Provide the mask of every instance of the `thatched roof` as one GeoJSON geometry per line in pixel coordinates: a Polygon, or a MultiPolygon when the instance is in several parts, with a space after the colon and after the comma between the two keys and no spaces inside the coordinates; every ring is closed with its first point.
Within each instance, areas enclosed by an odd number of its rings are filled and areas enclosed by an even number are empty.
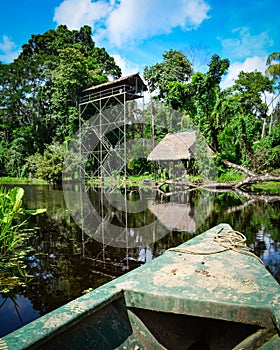
{"type": "Polygon", "coordinates": [[[178,160],[191,159],[195,158],[195,151],[196,131],[187,131],[189,132],[184,132],[172,134],[167,134],[163,139],[153,150],[148,156],[148,160],[156,161],[165,160],[178,160]]]}
{"type": "Polygon", "coordinates": [[[143,81],[138,73],[135,74],[127,76],[111,81],[84,89],[83,92],[86,93],[92,92],[93,93],[105,90],[109,88],[113,88],[125,85],[133,87],[137,87],[137,91],[147,91],[147,87],[143,81]]]}

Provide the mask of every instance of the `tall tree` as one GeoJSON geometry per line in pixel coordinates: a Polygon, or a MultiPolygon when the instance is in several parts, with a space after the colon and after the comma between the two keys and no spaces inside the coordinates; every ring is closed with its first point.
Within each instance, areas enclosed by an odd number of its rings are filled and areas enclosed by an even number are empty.
{"type": "Polygon", "coordinates": [[[268,56],[266,64],[268,66],[266,70],[266,75],[272,78],[274,82],[275,92],[273,97],[270,103],[271,107],[276,104],[276,105],[273,111],[270,116],[269,133],[270,134],[272,130],[273,124],[274,126],[279,122],[277,119],[277,115],[279,115],[279,106],[280,84],[280,52],[274,52],[268,56]]]}
{"type": "Polygon", "coordinates": [[[191,81],[185,84],[178,82],[173,82],[169,84],[169,89],[167,99],[168,103],[174,108],[183,110],[192,118],[196,126],[200,129],[209,143],[215,150],[217,147],[217,142],[218,124],[214,112],[216,103],[217,103],[220,92],[220,88],[219,86],[222,76],[226,73],[229,66],[229,61],[226,59],[222,59],[217,55],[213,55],[210,62],[208,65],[210,67],[206,73],[202,73],[198,72],[193,75],[191,81]]]}
{"type": "Polygon", "coordinates": [[[230,160],[235,163],[242,164],[249,167],[254,156],[254,144],[260,140],[264,134],[268,110],[268,105],[265,96],[273,91],[273,84],[271,80],[260,72],[255,71],[253,72],[240,72],[232,87],[226,89],[220,97],[215,109],[215,113],[220,125],[218,139],[219,150],[223,158],[230,160]]]}
{"type": "Polygon", "coordinates": [[[267,122],[268,112],[268,105],[266,99],[267,94],[273,92],[273,81],[271,80],[260,72],[256,71],[252,72],[245,72],[241,71],[232,88],[233,94],[239,96],[239,100],[243,115],[252,115],[262,120],[263,122],[262,139],[265,135],[265,127],[267,122]]]}
{"type": "MultiPolygon", "coordinates": [[[[55,30],[50,30],[43,34],[33,35],[27,44],[23,45],[21,52],[14,62],[6,65],[0,64],[0,133],[5,135],[5,144],[1,143],[2,147],[12,144],[17,152],[17,167],[23,168],[26,156],[38,151],[42,153],[46,145],[58,141],[62,143],[66,136],[71,136],[75,131],[78,116],[77,107],[78,98],[83,88],[108,81],[109,77],[117,78],[121,76],[121,71],[111,56],[102,48],[97,48],[92,38],[90,26],[85,26],[78,30],[69,30],[65,25],[61,25],[55,30]]],[[[12,173],[12,169],[6,169],[6,172],[12,173]]]]}
{"type": "Polygon", "coordinates": [[[234,84],[231,89],[232,93],[241,97],[240,102],[243,110],[243,114],[251,113],[258,117],[261,117],[265,115],[267,111],[266,94],[273,92],[273,82],[269,78],[265,76],[260,72],[256,71],[250,72],[245,72],[241,71],[236,79],[234,84]]]}
{"type": "Polygon", "coordinates": [[[163,54],[163,62],[156,64],[150,67],[146,66],[144,69],[144,79],[147,80],[150,92],[158,92],[156,97],[160,100],[164,100],[167,96],[169,83],[177,81],[177,82],[184,83],[188,82],[193,72],[192,65],[186,56],[182,53],[178,51],[174,50],[169,50],[163,54]]]}

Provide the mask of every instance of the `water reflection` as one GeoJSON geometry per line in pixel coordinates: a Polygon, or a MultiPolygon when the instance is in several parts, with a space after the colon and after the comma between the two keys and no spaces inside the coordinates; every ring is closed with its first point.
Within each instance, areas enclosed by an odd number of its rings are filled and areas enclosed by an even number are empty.
{"type": "MultiPolygon", "coordinates": [[[[32,278],[27,288],[16,291],[11,297],[15,300],[21,300],[18,310],[24,323],[48,312],[79,296],[88,288],[95,288],[120,275],[162,254],[166,249],[178,245],[217,224],[224,222],[229,223],[234,229],[244,233],[247,238],[247,242],[263,260],[268,268],[280,282],[280,202],[252,201],[242,195],[230,192],[216,193],[204,190],[184,191],[168,194],[156,192],[149,188],[123,189],[116,193],[97,188],[87,193],[92,207],[84,208],[78,188],[68,193],[73,204],[70,211],[67,207],[61,190],[45,186],[25,185],[24,207],[30,209],[47,207],[47,213],[31,218],[29,225],[37,228],[28,243],[34,248],[26,258],[27,272],[32,278]],[[90,223],[75,222],[72,216],[74,211],[84,214],[79,217],[90,223]],[[127,200],[130,210],[125,212],[124,204],[127,200]],[[93,208],[96,215],[92,217],[92,209],[93,208]],[[94,218],[98,219],[95,223],[94,218]]],[[[12,324],[6,322],[11,316],[0,300],[0,336],[22,325],[19,321],[12,324]]]]}
{"type": "Polygon", "coordinates": [[[157,193],[156,200],[150,200],[148,205],[149,209],[167,229],[168,231],[185,232],[192,234],[196,232],[205,220],[211,213],[213,209],[214,194],[208,191],[197,191],[190,190],[186,191],[179,191],[168,193],[170,194],[157,193]]]}

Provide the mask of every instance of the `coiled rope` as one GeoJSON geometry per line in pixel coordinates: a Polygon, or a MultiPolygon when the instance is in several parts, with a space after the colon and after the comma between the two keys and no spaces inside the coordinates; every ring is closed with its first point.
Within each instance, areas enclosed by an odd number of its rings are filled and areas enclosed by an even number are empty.
{"type": "Polygon", "coordinates": [[[211,251],[198,251],[184,247],[179,247],[169,248],[168,251],[178,251],[198,255],[208,255],[220,253],[228,250],[232,250],[237,252],[243,254],[249,255],[257,259],[260,263],[264,265],[263,261],[255,254],[251,252],[251,248],[246,245],[246,236],[242,233],[238,231],[234,230],[228,230],[224,233],[222,233],[223,229],[222,227],[213,237],[213,241],[219,244],[222,248],[222,249],[211,251]]]}

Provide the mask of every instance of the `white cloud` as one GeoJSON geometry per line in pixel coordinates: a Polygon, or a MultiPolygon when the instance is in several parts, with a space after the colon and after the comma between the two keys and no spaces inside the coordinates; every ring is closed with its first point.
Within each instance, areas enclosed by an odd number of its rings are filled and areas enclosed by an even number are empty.
{"type": "Polygon", "coordinates": [[[4,41],[0,42],[0,61],[7,63],[9,63],[13,61],[18,55],[19,54],[19,50],[16,49],[16,47],[15,43],[11,41],[8,37],[4,35],[2,39],[4,41]]]}
{"type": "Polygon", "coordinates": [[[207,12],[211,9],[203,0],[181,0],[165,1],[163,6],[162,0],[121,0],[119,6],[113,10],[108,19],[106,31],[110,42],[119,47],[125,44],[131,44],[136,41],[140,41],[146,38],[161,34],[168,34],[176,27],[180,27],[185,30],[190,30],[199,26],[204,20],[208,18],[207,12]]]}
{"type": "Polygon", "coordinates": [[[265,31],[257,35],[252,35],[247,27],[238,28],[233,31],[235,37],[224,39],[218,38],[221,42],[224,51],[224,55],[227,56],[238,58],[248,57],[257,55],[260,56],[265,55],[267,51],[266,48],[273,46],[273,41],[265,31]]]}
{"type": "Polygon", "coordinates": [[[208,13],[211,7],[203,0],[171,0],[167,1],[157,0],[110,0],[110,2],[103,0],[64,0],[55,10],[54,20],[59,24],[65,24],[71,29],[77,29],[85,24],[91,25],[95,36],[99,41],[108,43],[116,47],[120,47],[123,45],[130,45],[156,35],[170,33],[174,28],[179,27],[184,30],[191,30],[197,28],[202,22],[208,18],[208,13]]]}
{"type": "Polygon", "coordinates": [[[92,2],[91,0],[64,0],[59,6],[55,8],[55,12],[54,19],[58,24],[66,24],[69,29],[78,29],[84,25],[90,25],[94,29],[96,23],[108,16],[109,12],[111,8],[110,4],[104,0],[100,0],[92,2]]]}
{"type": "MultiPolygon", "coordinates": [[[[117,65],[121,68],[122,72],[122,76],[126,76],[138,73],[143,70],[143,67],[139,65],[135,64],[118,54],[111,54],[111,55],[114,59],[117,65]]],[[[145,93],[144,91],[144,97],[145,103],[148,103],[150,100],[150,94],[147,90],[145,93]]],[[[145,83],[143,76],[140,75],[141,77],[145,83]]],[[[141,104],[143,102],[139,101],[137,101],[141,104]]]]}
{"type": "Polygon", "coordinates": [[[117,65],[121,68],[123,77],[124,76],[126,76],[137,73],[141,70],[141,67],[127,60],[119,54],[111,54],[111,55],[114,59],[117,65]]]}
{"type": "Polygon", "coordinates": [[[232,64],[230,66],[228,73],[224,79],[221,83],[221,88],[224,89],[228,87],[233,85],[234,81],[238,76],[238,74],[242,71],[247,72],[251,72],[256,70],[261,72],[264,73],[266,69],[266,58],[268,57],[263,57],[256,56],[252,57],[248,57],[244,62],[235,62],[232,64]]]}

